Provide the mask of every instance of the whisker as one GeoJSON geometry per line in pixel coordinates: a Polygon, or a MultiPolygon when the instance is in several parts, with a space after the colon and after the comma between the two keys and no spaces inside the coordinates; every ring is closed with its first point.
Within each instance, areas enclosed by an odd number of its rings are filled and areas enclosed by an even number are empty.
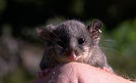
{"type": "Polygon", "coordinates": [[[117,54],[120,55],[122,53],[120,51],[116,50],[113,48],[108,47],[104,47],[100,46],[100,47],[102,50],[103,51],[109,54],[109,53],[113,55],[113,54],[117,54]]]}
{"type": "Polygon", "coordinates": [[[106,40],[101,40],[101,42],[104,42],[115,43],[115,41],[110,39],[106,40]]]}

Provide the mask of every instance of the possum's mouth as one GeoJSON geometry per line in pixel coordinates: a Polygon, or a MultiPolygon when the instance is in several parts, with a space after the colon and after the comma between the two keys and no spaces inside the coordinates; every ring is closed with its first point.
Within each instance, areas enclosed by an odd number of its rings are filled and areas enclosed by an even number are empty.
{"type": "Polygon", "coordinates": [[[67,58],[71,60],[72,61],[76,61],[78,56],[79,56],[79,52],[78,54],[77,50],[71,50],[67,52],[66,53],[67,58]]]}
{"type": "Polygon", "coordinates": [[[76,62],[84,62],[84,59],[87,58],[87,56],[89,55],[89,53],[90,52],[89,49],[90,49],[89,47],[86,46],[84,48],[85,51],[77,50],[76,49],[69,49],[69,50],[65,50],[65,51],[59,51],[58,50],[56,51],[57,52],[57,56],[55,55],[57,59],[59,62],[70,62],[70,61],[76,61],[76,62]],[[58,52],[57,51],[58,51],[58,52]]]}
{"type": "Polygon", "coordinates": [[[67,51],[62,53],[62,55],[58,55],[57,60],[58,58],[58,61],[64,62],[77,61],[79,56],[81,56],[78,54],[80,53],[75,50],[69,50],[67,51]]]}

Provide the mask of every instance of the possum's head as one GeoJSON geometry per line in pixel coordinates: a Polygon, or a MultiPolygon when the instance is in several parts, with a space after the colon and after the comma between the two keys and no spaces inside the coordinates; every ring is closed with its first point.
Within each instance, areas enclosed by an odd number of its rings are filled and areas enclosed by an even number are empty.
{"type": "Polygon", "coordinates": [[[53,55],[56,56],[57,59],[59,59],[59,61],[65,61],[63,62],[72,61],[81,61],[89,55],[90,51],[92,46],[98,45],[98,44],[100,37],[100,29],[102,25],[102,23],[98,20],[93,21],[91,25],[87,27],[82,23],[78,21],[74,20],[71,20],[67,21],[55,26],[51,25],[49,25],[46,27],[42,29],[38,29],[37,32],[38,32],[40,37],[49,44],[52,48],[53,55]]]}

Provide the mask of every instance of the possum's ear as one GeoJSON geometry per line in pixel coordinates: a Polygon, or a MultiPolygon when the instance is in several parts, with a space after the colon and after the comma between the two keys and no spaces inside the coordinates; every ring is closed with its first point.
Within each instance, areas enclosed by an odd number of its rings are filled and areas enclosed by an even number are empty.
{"type": "Polygon", "coordinates": [[[97,20],[93,20],[90,26],[88,26],[88,30],[91,36],[92,41],[95,41],[93,42],[98,43],[100,38],[100,33],[103,31],[99,30],[102,28],[103,24],[101,21],[96,19],[97,20]]]}
{"type": "Polygon", "coordinates": [[[36,30],[40,38],[45,41],[54,41],[52,40],[56,39],[56,35],[53,33],[54,27],[53,25],[48,25],[48,26],[41,28],[36,28],[36,30]]]}

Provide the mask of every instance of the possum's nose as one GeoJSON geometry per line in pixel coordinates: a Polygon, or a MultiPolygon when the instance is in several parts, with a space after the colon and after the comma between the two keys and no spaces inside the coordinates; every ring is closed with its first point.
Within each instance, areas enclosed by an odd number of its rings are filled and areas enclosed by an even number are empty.
{"type": "Polygon", "coordinates": [[[69,49],[67,52],[67,56],[70,60],[75,61],[78,55],[77,51],[73,49],[69,49]]]}
{"type": "Polygon", "coordinates": [[[70,60],[75,61],[77,56],[76,55],[75,53],[72,53],[69,57],[70,60]]]}

